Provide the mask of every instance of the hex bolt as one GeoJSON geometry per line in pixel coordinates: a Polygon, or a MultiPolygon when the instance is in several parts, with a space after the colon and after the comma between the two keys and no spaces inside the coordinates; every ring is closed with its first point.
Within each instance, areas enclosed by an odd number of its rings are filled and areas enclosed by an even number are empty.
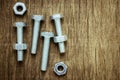
{"type": "Polygon", "coordinates": [[[16,27],[17,27],[17,43],[13,46],[16,51],[17,49],[17,60],[19,61],[23,61],[23,50],[26,50],[27,49],[27,45],[23,43],[23,27],[27,26],[26,25],[26,23],[24,22],[17,22],[13,25],[16,27]]]}
{"type": "MultiPolygon", "coordinates": [[[[60,36],[61,38],[62,34],[62,31],[61,26],[60,19],[64,17],[60,14],[55,14],[50,17],[52,21],[53,20],[54,20],[57,34],[57,36],[60,36]]],[[[65,40],[63,41],[59,41],[61,42],[56,41],[57,44],[58,42],[60,53],[65,53],[64,41],[68,40],[67,39],[66,35],[65,37],[64,35],[65,40]]],[[[59,37],[59,39],[60,39],[60,38],[59,37]]],[[[55,40],[54,39],[54,41],[55,41],[55,40]]]]}
{"type": "Polygon", "coordinates": [[[49,52],[50,42],[50,38],[54,37],[54,34],[51,32],[42,32],[41,35],[42,36],[44,37],[44,42],[42,56],[41,69],[42,71],[46,71],[47,69],[48,58],[49,52]]]}
{"type": "Polygon", "coordinates": [[[34,21],[34,28],[33,32],[32,45],[31,52],[32,54],[36,54],[37,49],[37,45],[39,36],[40,24],[41,21],[45,19],[44,18],[42,15],[33,15],[32,18],[34,21]]]}

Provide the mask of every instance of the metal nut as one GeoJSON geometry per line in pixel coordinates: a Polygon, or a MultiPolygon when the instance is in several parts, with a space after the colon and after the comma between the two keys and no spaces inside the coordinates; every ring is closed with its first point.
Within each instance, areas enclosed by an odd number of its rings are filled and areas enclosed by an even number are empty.
{"type": "Polygon", "coordinates": [[[23,15],[26,11],[27,10],[25,4],[21,2],[18,2],[14,5],[13,9],[15,14],[18,15],[23,15]],[[20,6],[21,10],[18,9],[20,6]]]}
{"type": "Polygon", "coordinates": [[[67,40],[67,36],[65,35],[63,36],[58,36],[54,37],[54,42],[57,43],[63,42],[67,40]]]}
{"type": "Polygon", "coordinates": [[[65,62],[60,62],[56,63],[54,68],[54,72],[59,76],[65,75],[67,71],[67,66],[63,63],[65,62]],[[62,70],[59,70],[59,67],[62,67],[62,70]]]}
{"type": "Polygon", "coordinates": [[[23,44],[17,44],[19,43],[15,44],[14,44],[13,48],[16,50],[26,50],[27,48],[27,44],[21,43],[23,44]]]}

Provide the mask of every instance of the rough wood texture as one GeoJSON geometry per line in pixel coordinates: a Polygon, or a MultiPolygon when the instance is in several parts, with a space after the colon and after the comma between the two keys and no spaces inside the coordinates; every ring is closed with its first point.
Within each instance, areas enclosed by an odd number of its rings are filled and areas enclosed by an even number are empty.
{"type": "Polygon", "coordinates": [[[120,80],[120,0],[0,0],[0,80],[120,80]],[[41,31],[51,31],[55,32],[55,28],[53,23],[50,20],[49,16],[55,13],[60,13],[64,15],[64,20],[63,18],[62,24],[63,34],[65,34],[68,36],[68,40],[66,44],[66,52],[63,56],[59,54],[58,45],[53,43],[52,39],[50,51],[48,68],[46,73],[40,72],[41,55],[43,43],[43,39],[41,37],[39,40],[38,46],[38,50],[36,55],[32,55],[30,54],[31,44],[32,37],[33,23],[30,16],[33,14],[37,14],[41,15],[41,14],[45,16],[45,20],[42,24],[41,31]],[[28,23],[28,27],[24,28],[24,42],[28,44],[29,45],[27,50],[24,55],[24,61],[20,63],[17,62],[16,57],[16,51],[14,51],[12,46],[16,41],[16,30],[13,26],[13,23],[19,21],[24,21],[28,23]],[[66,75],[61,77],[56,76],[53,71],[54,65],[55,63],[61,61],[62,61],[67,64],[68,68],[68,71],[66,75]],[[21,1],[25,3],[27,7],[27,13],[23,16],[15,16],[12,9],[16,1],[21,1]]]}

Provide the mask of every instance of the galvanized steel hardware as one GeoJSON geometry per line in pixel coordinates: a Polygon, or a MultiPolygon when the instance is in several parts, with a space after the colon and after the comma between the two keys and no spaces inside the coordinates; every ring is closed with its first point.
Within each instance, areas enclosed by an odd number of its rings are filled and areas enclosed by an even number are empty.
{"type": "Polygon", "coordinates": [[[45,37],[44,38],[43,50],[42,55],[41,68],[42,71],[46,71],[47,69],[48,58],[49,54],[50,42],[50,38],[54,37],[54,36],[53,32],[41,32],[41,36],[45,37]]]}
{"type": "Polygon", "coordinates": [[[21,2],[17,2],[14,6],[13,9],[15,14],[18,15],[23,15],[27,10],[25,4],[21,2]]]}
{"type": "Polygon", "coordinates": [[[55,14],[50,17],[52,21],[53,20],[54,20],[57,34],[58,35],[54,37],[54,42],[57,43],[58,43],[59,47],[60,53],[65,53],[65,48],[64,41],[68,40],[67,39],[67,36],[63,35],[62,36],[62,31],[61,26],[60,19],[64,17],[60,14],[55,14]]]}
{"type": "MultiPolygon", "coordinates": [[[[44,37],[43,49],[42,54],[41,67],[41,71],[46,71],[47,69],[48,58],[49,54],[50,44],[50,39],[53,38],[54,42],[57,43],[58,43],[59,47],[60,53],[65,53],[65,47],[64,42],[67,41],[67,37],[66,35],[62,35],[62,31],[61,26],[60,19],[64,17],[60,14],[55,14],[51,16],[50,19],[53,20],[54,20],[57,34],[57,37],[56,35],[55,37],[53,32],[42,32],[40,33],[40,24],[43,19],[44,21],[44,16],[42,15],[32,15],[32,19],[34,20],[33,35],[32,42],[31,52],[32,54],[36,54],[38,41],[39,35],[40,34],[40,36],[44,37]]],[[[23,27],[27,26],[26,25],[26,23],[24,22],[17,22],[13,25],[16,27],[17,27],[17,41],[16,45],[15,43],[13,47],[16,51],[17,49],[17,61],[23,61],[23,50],[26,50],[27,48],[27,44],[23,43],[23,27]]],[[[65,75],[67,72],[67,66],[63,63],[65,62],[59,62],[55,64],[54,68],[54,72],[59,76],[65,75]],[[59,67],[62,67],[62,70],[59,70],[59,67]]],[[[17,2],[14,6],[13,9],[15,14],[18,15],[23,15],[26,11],[27,10],[25,4],[21,2],[17,2]],[[20,6],[21,10],[18,9],[20,6]]]]}
{"type": "Polygon", "coordinates": [[[27,44],[23,43],[23,27],[27,26],[26,25],[26,23],[24,22],[17,22],[13,25],[17,28],[17,43],[13,46],[16,51],[17,49],[17,60],[19,61],[23,61],[23,50],[26,50],[27,48],[27,44]]]}
{"type": "Polygon", "coordinates": [[[31,52],[32,54],[36,54],[38,41],[39,35],[40,30],[39,32],[40,29],[40,23],[43,19],[44,21],[44,16],[40,15],[33,15],[32,18],[34,21],[33,35],[32,41],[32,45],[31,52]]]}
{"type": "Polygon", "coordinates": [[[65,75],[67,72],[67,66],[63,63],[65,62],[59,62],[55,64],[54,68],[54,72],[59,76],[65,75]],[[62,70],[59,70],[59,67],[62,67],[62,70]]]}

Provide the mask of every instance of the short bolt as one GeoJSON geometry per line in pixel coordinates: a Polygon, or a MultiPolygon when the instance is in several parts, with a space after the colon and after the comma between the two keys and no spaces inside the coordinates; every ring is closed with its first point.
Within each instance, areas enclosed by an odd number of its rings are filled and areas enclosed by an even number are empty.
{"type": "Polygon", "coordinates": [[[23,44],[23,28],[24,26],[25,28],[26,24],[25,22],[17,22],[13,25],[16,27],[17,27],[17,44],[14,45],[14,49],[18,50],[17,51],[17,60],[19,61],[23,61],[23,50],[27,49],[27,45],[25,44],[23,44]]]}
{"type": "Polygon", "coordinates": [[[34,21],[34,27],[33,32],[32,45],[31,52],[32,54],[36,54],[37,49],[37,45],[39,36],[40,24],[41,21],[45,19],[44,18],[42,15],[33,15],[32,18],[34,21]]]}
{"type": "Polygon", "coordinates": [[[47,69],[48,58],[49,52],[50,42],[50,38],[54,37],[54,34],[51,32],[42,32],[41,35],[42,36],[44,37],[44,42],[42,55],[41,68],[42,71],[46,71],[47,69]]]}
{"type": "MultiPolygon", "coordinates": [[[[64,17],[60,14],[55,14],[50,17],[52,21],[53,20],[54,20],[57,34],[57,36],[62,36],[62,31],[61,26],[60,19],[64,17]]],[[[58,42],[60,53],[65,53],[64,41],[62,42],[58,42]]]]}

